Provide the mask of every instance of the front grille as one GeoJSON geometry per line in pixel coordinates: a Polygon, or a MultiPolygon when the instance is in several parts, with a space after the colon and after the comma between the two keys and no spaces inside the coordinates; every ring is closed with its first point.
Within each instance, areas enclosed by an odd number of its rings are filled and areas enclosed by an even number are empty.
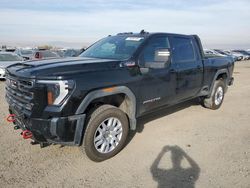
{"type": "Polygon", "coordinates": [[[16,110],[20,113],[30,116],[31,115],[32,107],[34,106],[33,102],[34,94],[32,91],[32,89],[34,86],[34,82],[30,80],[27,80],[19,79],[11,77],[7,77],[6,80],[6,99],[10,106],[16,110]]]}

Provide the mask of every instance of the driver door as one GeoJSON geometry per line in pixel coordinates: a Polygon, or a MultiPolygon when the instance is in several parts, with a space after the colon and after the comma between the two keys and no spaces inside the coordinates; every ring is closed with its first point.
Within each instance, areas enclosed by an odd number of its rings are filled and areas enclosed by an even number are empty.
{"type": "Polygon", "coordinates": [[[149,40],[145,46],[142,50],[139,57],[139,64],[142,70],[144,69],[149,71],[147,71],[141,75],[141,82],[139,92],[140,92],[139,99],[140,103],[139,110],[141,115],[145,112],[148,112],[162,106],[167,105],[174,103],[175,94],[176,90],[176,75],[174,70],[175,68],[171,63],[167,67],[159,68],[148,68],[150,63],[157,63],[155,56],[156,52],[160,49],[170,49],[170,45],[169,43],[168,36],[164,35],[159,36],[155,36],[149,40]]]}

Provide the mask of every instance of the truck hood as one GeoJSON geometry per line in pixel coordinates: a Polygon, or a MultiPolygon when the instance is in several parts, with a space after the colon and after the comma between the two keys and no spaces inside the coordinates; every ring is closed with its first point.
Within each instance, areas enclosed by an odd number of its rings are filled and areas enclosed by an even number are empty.
{"type": "Polygon", "coordinates": [[[27,78],[32,78],[53,79],[61,79],[64,77],[70,77],[80,73],[103,71],[113,69],[119,68],[120,61],[108,59],[102,59],[82,57],[76,57],[72,58],[59,58],[44,60],[28,61],[20,63],[15,64],[7,67],[7,73],[11,76],[15,76],[27,78]]]}

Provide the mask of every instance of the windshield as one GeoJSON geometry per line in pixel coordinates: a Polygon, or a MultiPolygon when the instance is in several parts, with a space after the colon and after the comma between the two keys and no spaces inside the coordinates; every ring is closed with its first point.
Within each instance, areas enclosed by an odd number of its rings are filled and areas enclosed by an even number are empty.
{"type": "Polygon", "coordinates": [[[22,61],[22,57],[21,59],[19,56],[11,54],[0,54],[0,61],[22,61]]]}
{"type": "Polygon", "coordinates": [[[123,60],[128,59],[131,57],[138,47],[144,40],[144,37],[139,37],[131,36],[133,37],[123,36],[110,36],[99,41],[90,47],[79,56],[84,57],[90,57],[97,58],[112,59],[123,60]]]}

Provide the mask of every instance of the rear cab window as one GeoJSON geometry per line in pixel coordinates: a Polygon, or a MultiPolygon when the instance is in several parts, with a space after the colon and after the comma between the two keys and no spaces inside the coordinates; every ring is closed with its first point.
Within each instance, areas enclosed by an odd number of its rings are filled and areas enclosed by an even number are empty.
{"type": "Polygon", "coordinates": [[[185,37],[173,37],[172,40],[172,54],[174,62],[179,62],[177,63],[184,62],[182,63],[186,62],[195,61],[197,58],[195,52],[193,43],[191,38],[185,37]]]}

